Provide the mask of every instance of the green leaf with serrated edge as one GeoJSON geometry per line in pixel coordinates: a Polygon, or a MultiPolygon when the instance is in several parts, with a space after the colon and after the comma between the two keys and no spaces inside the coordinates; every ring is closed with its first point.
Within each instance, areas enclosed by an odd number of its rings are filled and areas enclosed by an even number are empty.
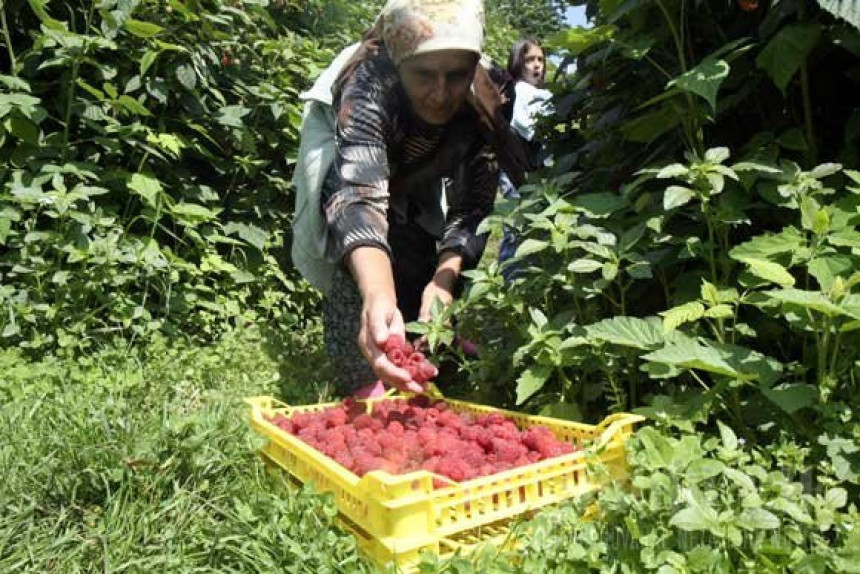
{"type": "Polygon", "coordinates": [[[848,503],[848,495],[846,490],[841,487],[836,487],[828,490],[825,495],[825,499],[828,505],[835,509],[843,508],[848,503]]]}
{"type": "Polygon", "coordinates": [[[684,474],[685,480],[690,483],[695,484],[714,477],[722,473],[726,465],[718,460],[710,459],[699,459],[691,463],[687,468],[684,474]]]}
{"type": "Polygon", "coordinates": [[[720,421],[717,421],[717,423],[723,444],[726,449],[732,451],[736,450],[738,446],[738,440],[733,430],[728,426],[720,421]]]}
{"type": "Polygon", "coordinates": [[[758,236],[731,249],[729,253],[730,257],[736,260],[741,260],[745,258],[762,259],[772,259],[777,255],[794,253],[806,245],[806,241],[799,230],[793,227],[788,227],[776,234],[770,233],[758,236]]]}
{"type": "Polygon", "coordinates": [[[736,524],[742,528],[752,531],[759,530],[774,530],[780,527],[780,521],[778,517],[771,512],[763,508],[748,508],[743,511],[737,519],[736,524]]]}
{"type": "Polygon", "coordinates": [[[824,314],[829,317],[833,317],[842,315],[853,316],[853,314],[830,301],[827,298],[823,293],[815,291],[807,291],[796,289],[783,289],[781,290],[775,290],[765,291],[764,294],[780,302],[791,305],[795,305],[806,309],[810,309],[824,314]]]}
{"type": "Polygon", "coordinates": [[[665,191],[663,201],[663,206],[665,210],[670,210],[687,204],[696,195],[691,189],[681,186],[668,186],[665,191]]]}
{"type": "Polygon", "coordinates": [[[224,226],[224,233],[228,235],[236,235],[251,245],[262,251],[269,238],[269,234],[264,230],[254,225],[244,223],[230,222],[224,226]]]}
{"type": "Polygon", "coordinates": [[[676,368],[695,369],[744,380],[759,380],[762,385],[768,386],[780,378],[783,366],[777,361],[754,351],[738,346],[719,343],[702,339],[698,341],[687,337],[678,337],[661,349],[642,356],[645,360],[669,365],[676,368]]]}
{"type": "Polygon", "coordinates": [[[810,275],[814,277],[823,291],[830,291],[836,277],[847,277],[856,267],[855,258],[845,255],[830,255],[814,259],[807,264],[807,268],[810,275]]]}
{"type": "Polygon", "coordinates": [[[701,509],[692,507],[688,507],[677,512],[669,521],[669,525],[673,526],[685,531],[710,531],[713,525],[701,509]]]}
{"type": "Polygon", "coordinates": [[[644,350],[654,350],[665,342],[661,320],[655,317],[645,318],[618,316],[595,323],[585,327],[586,335],[589,340],[597,342],[602,342],[644,350]]]}
{"type": "Polygon", "coordinates": [[[674,164],[662,168],[657,172],[656,176],[658,179],[675,178],[680,178],[689,174],[689,168],[679,163],[674,164]]]}
{"type": "Polygon", "coordinates": [[[824,163],[817,166],[810,171],[810,176],[817,179],[822,179],[838,173],[842,169],[842,165],[837,163],[824,163]]]}
{"type": "Polygon", "coordinates": [[[723,319],[732,318],[734,315],[734,309],[732,306],[724,304],[720,304],[706,310],[703,317],[714,319],[723,319]]]}
{"type": "Polygon", "coordinates": [[[583,417],[579,406],[574,404],[561,402],[547,405],[539,411],[539,415],[559,419],[573,421],[582,421],[583,417]]]}
{"type": "Polygon", "coordinates": [[[544,250],[550,245],[545,241],[541,241],[533,239],[526,239],[520,244],[515,253],[515,258],[520,259],[544,250]]]}
{"type": "Polygon", "coordinates": [[[756,61],[757,66],[769,75],[780,90],[785,93],[789,82],[800,68],[807,56],[818,42],[821,35],[821,24],[811,20],[807,20],[799,23],[786,25],[772,38],[760,53],[756,61]]]}
{"type": "Polygon", "coordinates": [[[529,308],[529,311],[532,322],[534,324],[539,328],[541,328],[548,324],[548,319],[544,313],[540,310],[535,308],[529,308]]]}
{"type": "Polygon", "coordinates": [[[573,207],[585,211],[590,217],[607,217],[624,207],[627,203],[623,198],[616,194],[609,192],[578,195],[572,198],[570,202],[573,207]]]}
{"type": "Polygon", "coordinates": [[[535,365],[525,370],[520,376],[517,381],[517,395],[516,404],[521,405],[529,398],[541,389],[545,384],[552,372],[552,367],[541,365],[535,365]]]}
{"type": "Polygon", "coordinates": [[[592,28],[576,27],[570,27],[563,31],[551,36],[544,41],[547,46],[564,50],[572,56],[576,56],[595,45],[605,42],[612,38],[616,32],[615,26],[597,26],[592,28]]]}
{"type": "Polygon", "coordinates": [[[693,301],[681,305],[660,313],[663,318],[663,326],[664,332],[669,332],[686,323],[696,321],[702,318],[705,310],[703,305],[697,301],[693,301]]]}
{"type": "Polygon", "coordinates": [[[792,286],[796,283],[794,277],[790,274],[786,268],[779,264],[761,259],[749,258],[736,258],[740,261],[748,265],[748,271],[757,277],[777,284],[781,286],[792,286]]]}
{"type": "Polygon", "coordinates": [[[148,175],[138,173],[133,174],[128,184],[128,188],[141,196],[148,205],[152,207],[157,207],[159,200],[159,196],[163,191],[160,181],[148,175]]]}
{"type": "Polygon", "coordinates": [[[805,384],[790,384],[772,388],[761,388],[762,393],[766,398],[785,412],[791,414],[799,410],[813,405],[817,402],[819,394],[816,388],[805,384]]]}
{"type": "Polygon", "coordinates": [[[724,80],[728,77],[730,70],[729,64],[724,60],[711,57],[706,57],[696,66],[668,83],[667,87],[675,86],[687,92],[700,96],[711,106],[712,111],[716,112],[717,94],[719,89],[724,80]]]}
{"type": "Polygon", "coordinates": [[[221,209],[211,209],[201,205],[191,203],[183,202],[175,205],[170,208],[170,212],[174,215],[185,219],[204,220],[210,220],[216,218],[221,209]]]}
{"type": "Polygon", "coordinates": [[[750,492],[756,492],[757,489],[754,482],[751,477],[739,470],[727,467],[723,471],[724,475],[741,489],[750,492]]]}
{"type": "Polygon", "coordinates": [[[161,51],[149,50],[142,56],[140,63],[140,77],[143,78],[161,53],[161,51]]]}
{"type": "Polygon", "coordinates": [[[704,158],[706,162],[720,164],[725,162],[730,156],[730,152],[729,148],[725,147],[717,147],[715,148],[711,148],[706,151],[704,158]]]}
{"type": "Polygon", "coordinates": [[[590,259],[579,259],[570,263],[567,268],[571,273],[591,273],[603,267],[603,263],[590,259]]]}
{"type": "Polygon", "coordinates": [[[123,26],[127,31],[136,36],[146,39],[156,35],[164,31],[164,28],[153,23],[129,18],[124,22],[123,26]]]}

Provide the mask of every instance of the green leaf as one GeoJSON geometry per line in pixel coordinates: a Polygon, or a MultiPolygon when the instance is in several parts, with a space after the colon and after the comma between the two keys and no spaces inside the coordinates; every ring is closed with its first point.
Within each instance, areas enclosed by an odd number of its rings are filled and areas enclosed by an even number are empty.
{"type": "Polygon", "coordinates": [[[568,271],[575,273],[590,273],[602,268],[604,263],[589,259],[578,259],[568,265],[568,271]]]}
{"type": "Polygon", "coordinates": [[[579,406],[571,403],[560,402],[547,405],[539,411],[539,415],[559,419],[573,421],[582,421],[583,417],[579,406]]]}
{"type": "Polygon", "coordinates": [[[706,162],[714,164],[721,164],[727,160],[730,156],[730,152],[729,148],[725,147],[718,147],[714,148],[711,148],[706,151],[704,158],[706,162]]]}
{"type": "Polygon", "coordinates": [[[5,123],[6,130],[22,141],[34,145],[39,145],[39,127],[34,123],[28,119],[15,116],[11,116],[5,123]]]}
{"type": "Polygon", "coordinates": [[[689,168],[679,163],[671,164],[660,169],[657,173],[655,177],[659,179],[678,178],[682,178],[689,174],[689,168]]]}
{"type": "Polygon", "coordinates": [[[669,524],[682,530],[687,531],[698,531],[703,530],[708,532],[711,528],[711,522],[701,509],[694,507],[688,507],[676,513],[670,520],[669,524]]]}
{"type": "Polygon", "coordinates": [[[809,262],[808,267],[809,272],[818,282],[823,291],[829,291],[834,281],[838,277],[848,277],[856,267],[855,261],[852,257],[845,255],[830,255],[828,256],[820,257],[809,262]]]}
{"type": "Polygon", "coordinates": [[[575,208],[582,210],[590,216],[595,218],[608,217],[625,206],[627,202],[615,193],[607,192],[602,193],[597,193],[578,195],[571,199],[570,204],[575,208]]]}
{"type": "Polygon", "coordinates": [[[723,319],[732,318],[734,315],[734,309],[732,306],[725,304],[720,304],[706,310],[704,314],[704,317],[715,319],[723,319]]]}
{"type": "Polygon", "coordinates": [[[263,251],[270,235],[264,230],[254,225],[242,223],[230,222],[224,228],[224,233],[231,235],[235,234],[245,241],[259,250],[263,251]]]}
{"type": "Polygon", "coordinates": [[[781,290],[775,290],[765,291],[764,294],[772,298],[785,304],[794,305],[807,309],[815,310],[829,317],[844,315],[852,316],[852,314],[844,309],[828,300],[823,293],[815,291],[807,291],[795,289],[783,289],[781,290]]]}
{"type": "Polygon", "coordinates": [[[825,495],[825,499],[828,505],[835,509],[839,509],[845,507],[848,501],[848,493],[843,487],[836,487],[828,490],[825,495]]]}
{"type": "Polygon", "coordinates": [[[681,123],[680,117],[672,107],[666,105],[651,113],[640,116],[625,123],[621,128],[622,132],[628,140],[637,143],[641,143],[648,144],[667,132],[673,129],[681,123]]]}
{"type": "Polygon", "coordinates": [[[705,308],[699,301],[692,301],[681,305],[660,313],[663,318],[663,330],[668,333],[676,329],[683,324],[699,320],[704,314],[705,308]]]}
{"type": "Polygon", "coordinates": [[[217,218],[218,214],[222,209],[211,209],[201,205],[191,203],[181,202],[171,207],[170,211],[173,215],[183,219],[205,221],[217,218]]]}
{"type": "Polygon", "coordinates": [[[842,165],[837,163],[823,163],[825,164],[820,164],[812,169],[809,173],[810,176],[816,179],[822,179],[835,174],[842,170],[842,165]]]}
{"type": "Polygon", "coordinates": [[[703,340],[699,341],[686,337],[678,337],[663,348],[642,356],[644,360],[660,363],[679,368],[703,370],[717,374],[745,380],[759,380],[764,384],[769,384],[778,379],[782,368],[781,364],[761,354],[742,347],[703,340]]]}
{"type": "Polygon", "coordinates": [[[729,74],[730,66],[726,61],[708,56],[695,67],[668,83],[667,87],[676,86],[683,90],[700,96],[710,104],[712,111],[716,112],[716,105],[717,93],[722,83],[729,74]]]}
{"type": "Polygon", "coordinates": [[[617,316],[585,327],[588,340],[599,342],[604,342],[642,350],[651,350],[655,349],[664,343],[664,337],[662,329],[662,323],[656,316],[646,319],[623,316],[617,316]]]}
{"type": "Polygon", "coordinates": [[[515,253],[515,258],[520,259],[544,250],[550,245],[545,241],[541,241],[534,239],[526,239],[520,244],[515,253]]]}
{"type": "Polygon", "coordinates": [[[738,440],[735,433],[730,427],[718,420],[717,423],[723,444],[727,450],[732,451],[736,450],[738,446],[738,440]]]}
{"type": "Polygon", "coordinates": [[[123,94],[116,101],[117,104],[132,114],[143,116],[152,116],[151,112],[148,109],[135,99],[130,96],[123,94]]]}
{"type": "Polygon", "coordinates": [[[147,50],[142,57],[140,63],[140,70],[139,74],[142,79],[154,63],[155,61],[162,52],[154,50],[147,50]]]}
{"type": "Polygon", "coordinates": [[[782,286],[792,286],[796,283],[794,277],[789,273],[787,269],[777,263],[772,262],[761,259],[749,258],[738,258],[738,260],[748,265],[748,271],[757,277],[782,286]]]}
{"type": "Polygon", "coordinates": [[[520,376],[517,381],[517,395],[516,404],[520,405],[542,388],[553,371],[553,367],[541,365],[535,365],[525,370],[520,376]]]}
{"type": "Polygon", "coordinates": [[[165,30],[164,28],[153,23],[129,18],[124,22],[123,26],[127,31],[136,36],[142,38],[149,38],[158,34],[165,30]]]}
{"type": "Polygon", "coordinates": [[[723,470],[724,475],[741,489],[750,492],[756,492],[757,490],[755,483],[750,476],[739,470],[728,467],[723,470]]]}
{"type": "MultiPolygon", "coordinates": [[[[220,123],[234,127],[242,127],[241,117],[242,117],[251,111],[241,106],[229,106],[219,111],[219,117],[216,118],[220,123]],[[246,110],[240,116],[238,110],[246,110]]],[[[193,66],[189,64],[182,64],[176,68],[176,78],[183,87],[189,91],[194,91],[197,85],[197,75],[193,66]]]]}
{"type": "Polygon", "coordinates": [[[592,28],[574,27],[570,27],[556,34],[549,37],[546,41],[547,46],[564,50],[574,57],[595,45],[605,42],[613,37],[617,29],[612,26],[597,26],[592,28]]]}
{"type": "Polygon", "coordinates": [[[663,202],[663,206],[665,210],[670,210],[684,205],[690,201],[696,194],[690,189],[682,186],[669,186],[665,191],[663,202]]]}
{"type": "Polygon", "coordinates": [[[128,188],[144,199],[146,204],[154,208],[158,206],[160,194],[163,192],[163,188],[159,180],[144,174],[133,174],[128,184],[128,188]]]}
{"type": "Polygon", "coordinates": [[[818,399],[818,390],[814,387],[804,384],[788,384],[772,388],[761,388],[762,392],[765,397],[785,412],[791,414],[799,410],[810,406],[816,403],[818,399]]]}
{"type": "Polygon", "coordinates": [[[685,478],[689,483],[696,484],[705,480],[709,479],[722,473],[726,465],[718,460],[710,459],[700,459],[692,462],[686,470],[685,474],[685,478]]]}
{"type": "Polygon", "coordinates": [[[774,36],[761,52],[756,60],[757,66],[769,75],[784,94],[790,80],[800,68],[807,56],[818,42],[821,34],[821,25],[813,20],[807,20],[799,23],[787,25],[774,36]]]}
{"type": "Polygon", "coordinates": [[[729,253],[729,257],[740,261],[747,258],[756,259],[771,259],[778,255],[795,253],[805,246],[806,242],[800,231],[794,227],[787,227],[779,233],[775,234],[770,233],[758,236],[731,249],[729,253]]]}
{"type": "Polygon", "coordinates": [[[758,507],[756,508],[748,508],[743,511],[736,521],[737,525],[748,530],[773,530],[780,527],[780,521],[778,517],[771,512],[763,508],[758,507]]]}

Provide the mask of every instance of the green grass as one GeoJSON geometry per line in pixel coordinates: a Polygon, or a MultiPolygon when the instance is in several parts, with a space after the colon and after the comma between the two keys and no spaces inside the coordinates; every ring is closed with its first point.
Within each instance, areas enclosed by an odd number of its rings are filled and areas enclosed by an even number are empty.
{"type": "Polygon", "coordinates": [[[0,572],[360,572],[372,570],[357,553],[354,539],[333,525],[334,507],[329,497],[288,489],[281,475],[267,473],[255,453],[261,443],[249,430],[243,396],[274,393],[295,400],[315,401],[327,392],[324,382],[310,378],[318,344],[310,337],[296,337],[291,350],[279,354],[265,351],[266,346],[255,330],[234,333],[213,347],[197,348],[166,341],[151,342],[143,352],[105,351],[82,362],[50,358],[30,363],[13,351],[0,351],[0,476],[0,572]]]}

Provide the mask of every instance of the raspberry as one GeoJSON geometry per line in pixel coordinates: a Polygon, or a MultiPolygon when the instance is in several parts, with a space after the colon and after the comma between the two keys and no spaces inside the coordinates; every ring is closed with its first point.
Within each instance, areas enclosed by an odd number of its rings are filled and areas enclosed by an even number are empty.
{"type": "MultiPolygon", "coordinates": [[[[514,422],[500,413],[481,414],[476,417],[451,410],[445,401],[431,401],[425,396],[417,396],[408,401],[401,399],[375,402],[372,414],[365,413],[365,404],[350,400],[337,407],[332,407],[318,412],[298,413],[290,417],[279,414],[266,418],[285,432],[292,433],[309,445],[359,476],[376,469],[396,474],[423,469],[459,482],[574,452],[573,445],[559,441],[547,427],[532,427],[521,432],[514,422]]],[[[410,368],[424,357],[420,353],[410,353],[410,368]]],[[[433,479],[437,487],[445,487],[446,481],[433,479]]]]}

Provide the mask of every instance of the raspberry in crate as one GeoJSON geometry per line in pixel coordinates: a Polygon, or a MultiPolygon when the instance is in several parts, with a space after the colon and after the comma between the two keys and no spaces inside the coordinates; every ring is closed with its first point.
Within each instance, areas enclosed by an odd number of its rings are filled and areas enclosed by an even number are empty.
{"type": "Polygon", "coordinates": [[[624,443],[642,417],[618,412],[593,425],[525,414],[449,398],[443,400],[434,387],[427,385],[432,397],[424,396],[297,406],[287,405],[272,397],[250,397],[245,400],[251,407],[251,427],[267,440],[260,453],[267,464],[280,467],[299,483],[312,483],[318,491],[333,493],[342,525],[354,533],[361,549],[381,567],[394,563],[409,573],[425,551],[444,557],[472,552],[482,544],[507,545],[515,542],[511,528],[513,521],[532,516],[543,507],[575,498],[603,487],[608,481],[626,483],[628,473],[624,443]],[[606,471],[591,473],[594,463],[600,463],[606,471]]]}
{"type": "MultiPolygon", "coordinates": [[[[348,399],[343,404],[312,413],[297,413],[290,417],[275,413],[269,420],[284,431],[293,435],[360,477],[373,470],[382,470],[395,475],[425,470],[458,482],[494,474],[574,452],[573,444],[559,441],[549,428],[537,425],[521,431],[514,422],[500,413],[469,414],[454,412],[444,400],[432,400],[425,396],[416,396],[407,400],[398,399],[376,402],[369,414],[363,403],[348,399]]],[[[447,481],[437,478],[433,485],[438,488],[447,485],[447,481]]]]}

